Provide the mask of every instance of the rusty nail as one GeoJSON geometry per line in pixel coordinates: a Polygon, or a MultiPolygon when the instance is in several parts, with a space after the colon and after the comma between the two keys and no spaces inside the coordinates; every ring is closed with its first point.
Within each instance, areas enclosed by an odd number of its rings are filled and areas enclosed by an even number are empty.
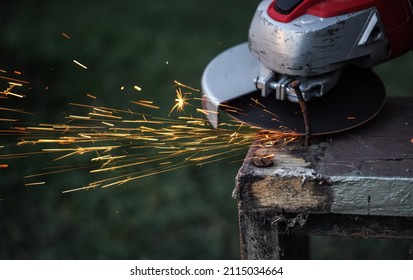
{"type": "Polygon", "coordinates": [[[267,148],[260,148],[254,151],[254,156],[252,159],[252,163],[257,167],[269,167],[273,166],[273,154],[270,154],[270,150],[267,148]]]}

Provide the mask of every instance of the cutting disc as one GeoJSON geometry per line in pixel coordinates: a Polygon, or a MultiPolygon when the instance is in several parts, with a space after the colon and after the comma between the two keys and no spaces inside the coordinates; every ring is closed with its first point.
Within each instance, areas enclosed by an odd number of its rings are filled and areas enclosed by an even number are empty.
{"type": "MultiPolygon", "coordinates": [[[[350,66],[343,70],[342,74],[338,83],[328,94],[320,98],[314,98],[307,103],[311,124],[312,135],[321,135],[339,132],[350,129],[365,123],[378,114],[384,104],[385,98],[385,88],[379,77],[371,70],[350,66]]],[[[299,104],[288,101],[279,101],[272,95],[263,98],[260,91],[253,91],[253,92],[231,100],[221,107],[231,116],[243,122],[266,129],[290,131],[300,134],[304,134],[305,130],[303,118],[299,104]]]]}
{"type": "MultiPolygon", "coordinates": [[[[218,106],[232,117],[244,123],[264,129],[276,130],[304,134],[305,130],[303,118],[299,104],[287,100],[281,101],[276,99],[274,94],[270,94],[266,97],[262,97],[261,91],[255,89],[254,80],[259,74],[259,62],[249,51],[247,44],[241,44],[224,52],[211,61],[204,73],[202,81],[205,107],[211,111],[218,111],[218,106]]],[[[323,97],[311,99],[307,104],[310,117],[312,134],[319,135],[334,133],[350,129],[365,123],[377,115],[383,106],[385,99],[385,88],[379,77],[370,69],[366,69],[353,66],[349,66],[343,70],[339,81],[334,88],[323,97]]],[[[211,114],[210,121],[215,127],[217,122],[217,114],[211,114]]]]}

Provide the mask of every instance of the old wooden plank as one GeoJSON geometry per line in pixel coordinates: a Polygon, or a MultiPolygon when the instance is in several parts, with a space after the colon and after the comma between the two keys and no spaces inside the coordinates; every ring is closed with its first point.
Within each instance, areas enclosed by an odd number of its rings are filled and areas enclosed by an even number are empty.
{"type": "Polygon", "coordinates": [[[281,233],[289,235],[308,235],[344,237],[367,238],[392,239],[413,239],[413,219],[404,217],[390,217],[374,216],[352,215],[323,214],[311,215],[305,216],[303,222],[292,224],[287,222],[296,219],[297,214],[273,214],[274,219],[280,220],[280,215],[285,220],[284,224],[278,224],[281,233]]]}
{"type": "Polygon", "coordinates": [[[377,119],[359,129],[325,138],[321,137],[314,139],[312,147],[303,147],[299,142],[291,143],[286,146],[266,147],[266,153],[271,154],[265,161],[254,160],[254,156],[262,153],[256,151],[259,145],[252,145],[236,179],[237,185],[233,195],[238,201],[242,257],[246,259],[263,259],[300,258],[304,256],[306,251],[305,241],[308,235],[319,235],[386,238],[413,238],[413,133],[411,120],[413,119],[413,98],[389,98],[383,111],[377,119]]]}
{"type": "Polygon", "coordinates": [[[307,215],[303,214],[282,213],[270,210],[259,212],[240,212],[240,221],[241,255],[242,259],[308,259],[309,255],[309,236],[325,236],[367,238],[392,239],[413,239],[413,218],[354,215],[322,214],[307,215]]]}
{"type": "Polygon", "coordinates": [[[325,143],[324,148],[324,153],[318,156],[317,160],[312,159],[312,165],[317,172],[326,176],[340,176],[349,174],[368,176],[409,177],[413,177],[413,145],[412,141],[413,137],[413,98],[395,97],[386,99],[386,103],[381,113],[373,120],[369,123],[357,129],[323,139],[325,143]]]}
{"type": "Polygon", "coordinates": [[[256,260],[265,259],[281,259],[281,247],[279,246],[280,242],[277,225],[267,218],[264,213],[253,212],[240,209],[239,214],[241,258],[244,259],[256,260]]]}
{"type": "Polygon", "coordinates": [[[333,176],[331,179],[331,190],[333,199],[329,213],[365,215],[398,216],[413,217],[413,178],[389,177],[367,177],[361,176],[354,178],[347,176],[333,176]]]}
{"type": "Polygon", "coordinates": [[[276,209],[296,213],[302,212],[309,213],[329,213],[359,215],[403,216],[409,217],[413,216],[413,178],[405,178],[350,176],[335,176],[327,178],[309,173],[288,173],[283,169],[283,173],[275,172],[270,176],[248,178],[248,184],[244,177],[239,178],[239,184],[243,184],[243,192],[238,194],[239,202],[252,209],[276,209]]]}
{"type": "Polygon", "coordinates": [[[278,222],[274,220],[273,216],[263,212],[241,211],[239,212],[240,232],[241,256],[242,259],[254,260],[287,259],[308,259],[309,255],[309,236],[297,236],[282,234],[284,233],[279,231],[278,222]]]}
{"type": "Polygon", "coordinates": [[[332,213],[356,215],[413,216],[413,172],[409,172],[413,167],[413,144],[411,140],[413,133],[409,121],[413,115],[412,111],[409,106],[413,106],[413,98],[393,98],[388,101],[383,112],[376,121],[362,129],[356,130],[346,134],[340,134],[328,139],[319,139],[317,143],[308,148],[303,147],[300,143],[292,143],[286,146],[270,148],[269,152],[273,154],[273,163],[271,167],[264,168],[255,166],[250,160],[253,156],[256,146],[252,146],[242,167],[237,177],[237,186],[235,194],[240,202],[240,207],[259,210],[274,209],[296,213],[300,212],[311,213],[332,213]]]}

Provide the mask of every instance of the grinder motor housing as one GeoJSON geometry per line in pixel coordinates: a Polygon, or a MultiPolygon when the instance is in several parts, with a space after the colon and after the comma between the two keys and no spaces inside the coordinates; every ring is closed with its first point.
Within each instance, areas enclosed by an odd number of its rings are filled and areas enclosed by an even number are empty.
{"type": "Polygon", "coordinates": [[[371,67],[403,54],[410,50],[413,45],[413,16],[411,0],[272,0],[262,1],[253,19],[249,32],[249,49],[262,65],[259,76],[255,81],[257,88],[261,89],[264,97],[275,90],[277,99],[283,100],[286,96],[292,101],[296,101],[296,95],[287,86],[294,78],[300,80],[304,99],[308,100],[315,96],[321,97],[334,86],[339,78],[341,69],[349,63],[353,63],[362,67],[371,67]]]}
{"type": "Polygon", "coordinates": [[[202,76],[203,106],[213,127],[218,127],[219,107],[239,121],[263,128],[277,130],[281,127],[286,127],[297,133],[303,133],[302,122],[297,115],[297,103],[301,94],[305,103],[311,99],[310,110],[314,135],[331,133],[345,130],[362,124],[374,117],[381,109],[385,100],[385,89],[380,79],[370,68],[406,53],[413,48],[413,0],[264,0],[259,4],[250,26],[248,42],[231,48],[221,53],[208,64],[202,76]],[[251,100],[266,105],[265,111],[250,104],[251,100]],[[298,82],[299,90],[290,87],[292,80],[298,82]],[[351,116],[353,122],[349,122],[347,116],[351,116]]]}

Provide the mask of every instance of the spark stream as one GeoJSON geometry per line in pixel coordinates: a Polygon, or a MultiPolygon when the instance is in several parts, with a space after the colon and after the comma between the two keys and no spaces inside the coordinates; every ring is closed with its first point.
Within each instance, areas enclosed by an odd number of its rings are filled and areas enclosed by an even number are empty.
{"type": "Polygon", "coordinates": [[[165,268],[160,269],[154,267],[140,268],[136,265],[135,268],[130,269],[130,275],[133,276],[213,276],[214,274],[214,269],[194,269],[192,273],[191,269],[186,266],[183,268],[173,268],[173,267],[165,269],[165,268]]]}

